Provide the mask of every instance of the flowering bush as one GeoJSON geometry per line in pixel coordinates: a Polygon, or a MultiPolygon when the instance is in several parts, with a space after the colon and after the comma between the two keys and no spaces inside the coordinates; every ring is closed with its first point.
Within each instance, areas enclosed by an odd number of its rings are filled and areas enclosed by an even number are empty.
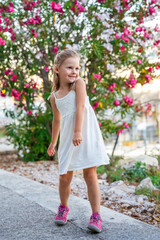
{"type": "MultiPolygon", "coordinates": [[[[112,134],[118,134],[129,128],[131,125],[130,121],[125,120],[128,115],[131,119],[135,117],[137,104],[134,100],[131,91],[137,83],[143,84],[148,84],[152,81],[155,71],[160,68],[160,62],[150,63],[148,56],[150,52],[154,53],[154,57],[158,56],[159,46],[160,42],[158,38],[159,30],[157,23],[153,21],[159,12],[160,5],[158,0],[145,1],[115,0],[95,0],[91,1],[81,0],[77,1],[73,0],[46,1],[36,0],[38,1],[27,0],[11,1],[7,0],[0,4],[0,71],[1,89],[0,93],[2,97],[11,96],[14,98],[19,116],[25,113],[28,119],[28,125],[32,120],[35,100],[38,95],[42,96],[46,104],[46,112],[51,112],[51,106],[47,99],[50,93],[52,85],[53,67],[53,63],[55,55],[58,51],[67,48],[71,48],[80,51],[82,56],[82,69],[81,76],[87,80],[87,91],[93,108],[97,115],[104,138],[112,134]],[[40,88],[37,87],[37,83],[33,77],[35,75],[42,79],[42,84],[40,88]],[[148,27],[147,22],[152,20],[152,26],[148,27]],[[126,71],[126,74],[120,75],[126,71]]],[[[51,120],[46,130],[50,135],[51,129],[51,120]]],[[[34,121],[35,126],[40,123],[34,121]]]]}

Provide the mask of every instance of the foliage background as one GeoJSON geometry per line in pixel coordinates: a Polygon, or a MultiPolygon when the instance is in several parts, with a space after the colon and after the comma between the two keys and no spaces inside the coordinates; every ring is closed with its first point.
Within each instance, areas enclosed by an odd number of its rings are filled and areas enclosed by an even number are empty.
{"type": "Polygon", "coordinates": [[[140,107],[131,94],[131,90],[138,83],[143,84],[149,84],[154,77],[156,70],[160,68],[160,62],[151,63],[147,57],[147,51],[152,51],[155,57],[159,55],[159,29],[156,24],[150,28],[145,23],[149,20],[153,20],[159,13],[159,1],[155,0],[147,1],[143,0],[139,1],[122,0],[108,1],[110,0],[80,1],[42,1],[16,0],[14,1],[5,1],[0,4],[0,71],[1,97],[12,96],[15,102],[16,112],[12,111],[6,111],[6,115],[14,118],[14,123],[6,126],[10,140],[15,144],[24,160],[35,160],[44,159],[48,157],[46,153],[50,141],[51,135],[52,113],[50,103],[47,99],[52,89],[53,73],[53,64],[56,53],[61,50],[66,48],[70,48],[80,51],[82,57],[81,62],[81,77],[85,78],[87,85],[87,92],[98,119],[101,130],[104,138],[121,133],[126,129],[130,128],[135,117],[140,111],[140,107]],[[45,105],[45,111],[41,106],[35,107],[35,101],[39,95],[43,98],[45,105]],[[37,76],[41,79],[42,83],[39,87],[34,77],[37,76]],[[126,74],[121,75],[122,72],[126,74]]]}

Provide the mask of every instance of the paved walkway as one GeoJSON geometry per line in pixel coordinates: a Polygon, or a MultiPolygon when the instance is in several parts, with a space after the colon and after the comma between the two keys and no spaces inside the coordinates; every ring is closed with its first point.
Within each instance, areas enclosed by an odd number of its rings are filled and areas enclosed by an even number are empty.
{"type": "Polygon", "coordinates": [[[105,240],[159,240],[160,232],[160,228],[148,224],[104,207],[101,207],[101,212],[103,223],[102,232],[99,234],[92,234],[87,228],[87,226],[91,212],[90,205],[88,201],[71,195],[69,200],[70,208],[70,212],[68,216],[68,222],[64,227],[59,227],[54,224],[54,218],[56,214],[59,203],[59,198],[58,191],[50,187],[17,175],[0,169],[0,240],[49,240],[58,239],[62,240],[65,239],[69,240],[74,239],[82,239],[86,240],[90,239],[105,240]]]}

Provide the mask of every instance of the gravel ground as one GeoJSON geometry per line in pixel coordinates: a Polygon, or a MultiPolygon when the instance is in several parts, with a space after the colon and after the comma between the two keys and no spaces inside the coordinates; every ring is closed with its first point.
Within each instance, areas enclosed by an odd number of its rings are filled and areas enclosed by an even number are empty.
{"type": "MultiPolygon", "coordinates": [[[[58,190],[59,179],[58,170],[58,165],[56,162],[50,161],[27,162],[20,160],[16,154],[9,155],[0,155],[0,168],[5,170],[28,178],[32,180],[37,181],[43,184],[45,184],[58,190]]],[[[154,208],[152,212],[145,211],[140,213],[134,209],[133,213],[126,208],[121,206],[123,205],[118,204],[114,201],[108,204],[106,203],[105,194],[108,184],[106,181],[102,180],[100,176],[98,176],[100,185],[101,193],[101,204],[104,206],[130,216],[137,219],[155,226],[160,227],[160,210],[158,209],[158,205],[154,208]]],[[[84,199],[88,199],[87,188],[84,180],[82,175],[82,171],[75,171],[73,179],[71,185],[71,194],[75,195],[84,199]]]]}

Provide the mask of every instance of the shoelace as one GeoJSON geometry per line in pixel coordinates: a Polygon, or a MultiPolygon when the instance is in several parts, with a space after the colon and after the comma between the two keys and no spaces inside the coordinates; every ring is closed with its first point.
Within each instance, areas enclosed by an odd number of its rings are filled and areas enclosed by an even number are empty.
{"type": "Polygon", "coordinates": [[[58,216],[63,216],[64,212],[65,212],[66,208],[60,207],[59,206],[58,216]]]}
{"type": "Polygon", "coordinates": [[[101,218],[97,216],[98,217],[92,216],[91,215],[91,219],[93,220],[93,223],[94,221],[97,225],[101,219],[101,218]]]}

